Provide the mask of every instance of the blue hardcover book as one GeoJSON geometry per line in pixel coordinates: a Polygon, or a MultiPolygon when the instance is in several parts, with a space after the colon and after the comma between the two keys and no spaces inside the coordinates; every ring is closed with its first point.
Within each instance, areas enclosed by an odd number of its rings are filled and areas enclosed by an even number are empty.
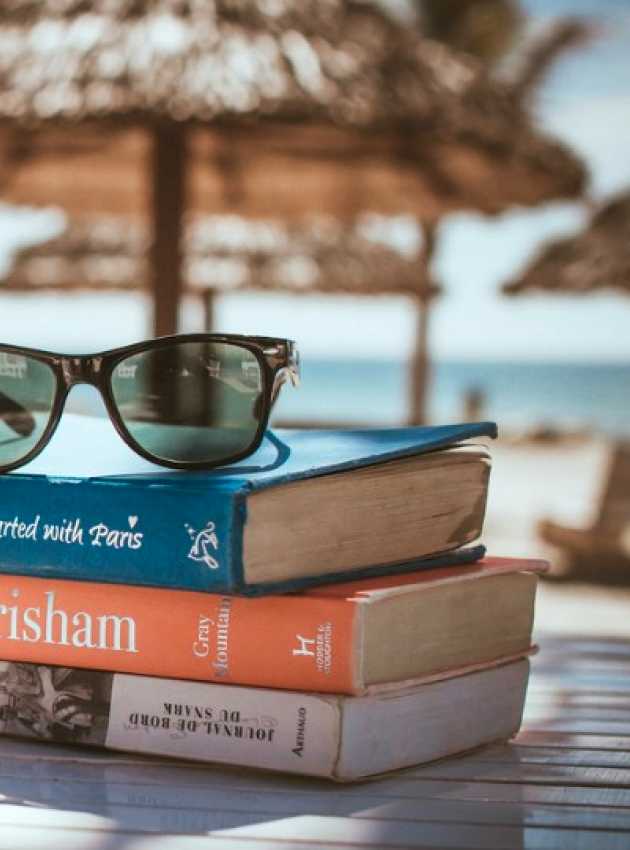
{"type": "Polygon", "coordinates": [[[35,461],[15,472],[0,475],[0,572],[242,594],[276,593],[331,581],[478,560],[484,547],[460,548],[479,537],[485,508],[490,459],[483,446],[462,446],[469,439],[497,436],[494,423],[370,430],[278,430],[267,434],[258,452],[237,464],[207,472],[176,472],[150,464],[127,449],[108,420],[66,414],[50,444],[35,461]]]}

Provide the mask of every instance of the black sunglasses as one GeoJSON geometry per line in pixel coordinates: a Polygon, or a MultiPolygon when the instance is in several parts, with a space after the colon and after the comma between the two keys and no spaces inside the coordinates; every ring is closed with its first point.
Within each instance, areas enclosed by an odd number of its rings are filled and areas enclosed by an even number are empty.
{"type": "Polygon", "coordinates": [[[279,390],[288,379],[296,386],[299,382],[299,358],[295,342],[285,339],[227,334],[189,334],[158,338],[94,354],[78,356],[0,344],[0,473],[25,465],[43,449],[57,428],[69,389],[77,383],[90,383],[100,391],[115,428],[129,447],[150,461],[175,469],[205,469],[244,458],[259,446],[279,390]]]}

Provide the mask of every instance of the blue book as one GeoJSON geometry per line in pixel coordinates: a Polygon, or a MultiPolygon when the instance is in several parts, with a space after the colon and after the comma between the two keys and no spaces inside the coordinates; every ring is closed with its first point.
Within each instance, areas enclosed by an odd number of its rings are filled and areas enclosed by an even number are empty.
{"type": "Polygon", "coordinates": [[[222,593],[253,594],[284,592],[331,581],[479,560],[484,547],[460,548],[478,539],[483,521],[490,463],[484,446],[462,444],[471,438],[496,437],[496,425],[487,422],[452,426],[349,430],[279,430],[268,432],[258,452],[236,464],[208,472],[176,472],[150,464],[130,451],[107,420],[66,414],[50,444],[31,464],[0,477],[0,572],[57,578],[167,587],[222,593]]]}

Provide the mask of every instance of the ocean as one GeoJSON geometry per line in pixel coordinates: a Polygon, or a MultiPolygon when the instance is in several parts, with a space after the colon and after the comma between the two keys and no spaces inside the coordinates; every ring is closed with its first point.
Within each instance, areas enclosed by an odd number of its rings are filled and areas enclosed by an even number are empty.
{"type": "MultiPolygon", "coordinates": [[[[496,421],[507,429],[513,431],[549,426],[567,429],[589,429],[613,435],[630,435],[630,363],[606,364],[581,364],[442,361],[434,364],[429,394],[429,421],[434,422],[452,422],[463,418],[463,402],[465,394],[474,388],[483,394],[482,416],[496,421]]],[[[296,392],[286,387],[277,406],[276,416],[292,420],[318,420],[381,424],[404,423],[407,413],[408,372],[404,363],[389,361],[308,360],[302,364],[303,384],[296,392]]]]}
{"type": "MultiPolygon", "coordinates": [[[[606,364],[581,364],[441,361],[434,364],[429,395],[429,421],[435,423],[453,422],[463,419],[463,398],[470,389],[481,391],[484,399],[481,417],[496,420],[508,434],[546,427],[570,430],[586,429],[615,436],[630,436],[630,363],[606,364]]],[[[274,420],[309,423],[343,423],[362,425],[394,425],[406,422],[408,372],[404,362],[306,358],[302,365],[302,383],[298,389],[284,387],[274,412],[274,420]]],[[[88,387],[76,387],[69,396],[68,409],[90,413],[105,413],[94,389],[88,387]]]]}

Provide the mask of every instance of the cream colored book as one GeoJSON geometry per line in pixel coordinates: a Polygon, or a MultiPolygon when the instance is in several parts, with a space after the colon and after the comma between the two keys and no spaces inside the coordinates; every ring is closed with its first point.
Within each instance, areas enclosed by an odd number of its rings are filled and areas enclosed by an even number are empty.
{"type": "Polygon", "coordinates": [[[0,732],[61,742],[83,743],[118,750],[258,768],[350,781],[426,762],[511,737],[520,727],[529,669],[527,658],[468,673],[376,695],[354,697],[232,686],[8,662],[1,662],[0,685],[6,698],[0,710],[0,732]]]}

